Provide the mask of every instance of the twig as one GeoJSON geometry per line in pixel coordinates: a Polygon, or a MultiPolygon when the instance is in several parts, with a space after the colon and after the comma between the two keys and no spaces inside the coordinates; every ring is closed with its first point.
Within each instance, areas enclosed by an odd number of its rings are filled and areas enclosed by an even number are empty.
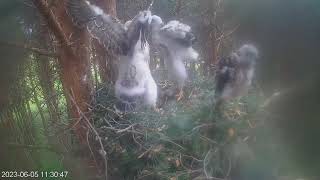
{"type": "Polygon", "coordinates": [[[21,148],[35,150],[48,150],[54,152],[58,154],[64,154],[64,152],[60,151],[58,151],[52,147],[47,146],[35,145],[19,144],[11,143],[6,144],[9,146],[7,147],[14,148],[21,148]]]}
{"type": "Polygon", "coordinates": [[[50,9],[46,1],[42,0],[33,0],[33,4],[37,7],[38,10],[41,14],[47,21],[47,23],[50,28],[57,38],[67,50],[67,51],[75,57],[77,57],[70,45],[71,44],[69,40],[65,34],[61,26],[56,17],[50,9]]]}
{"type": "MultiPolygon", "coordinates": [[[[77,109],[79,113],[83,118],[86,122],[89,129],[91,129],[96,136],[100,145],[100,152],[101,156],[104,161],[105,167],[105,180],[109,179],[108,178],[108,166],[107,161],[106,152],[103,145],[102,140],[102,139],[97,131],[92,125],[90,122],[90,121],[81,110],[72,96],[69,94],[71,100],[77,109]]],[[[72,90],[71,91],[72,93],[72,90]]]]}
{"type": "Polygon", "coordinates": [[[229,167],[225,177],[223,178],[214,177],[208,174],[207,170],[206,169],[206,168],[208,164],[208,160],[209,156],[213,153],[217,153],[218,149],[217,149],[213,151],[213,149],[210,149],[206,155],[203,161],[203,164],[204,168],[203,166],[205,177],[206,175],[206,179],[221,180],[227,180],[227,178],[229,175],[231,171],[231,159],[229,159],[229,167]]]}
{"type": "MultiPolygon", "coordinates": [[[[124,130],[122,129],[118,129],[110,127],[108,127],[104,126],[103,128],[111,130],[116,132],[117,133],[120,131],[124,130]]],[[[131,130],[127,129],[126,132],[134,133],[137,134],[144,135],[144,134],[140,132],[135,130],[131,130]]]]}
{"type": "Polygon", "coordinates": [[[97,105],[105,109],[106,110],[107,110],[115,114],[121,119],[123,120],[123,119],[120,115],[120,114],[113,110],[100,104],[97,105]]]}
{"type": "Polygon", "coordinates": [[[163,134],[158,132],[159,135],[161,136],[160,139],[161,140],[169,142],[175,145],[184,150],[185,150],[185,148],[171,140],[166,136],[163,134]],[[165,139],[161,137],[166,137],[166,139],[165,139]]]}
{"type": "Polygon", "coordinates": [[[203,162],[203,160],[201,160],[197,158],[196,158],[193,156],[182,154],[180,155],[191,158],[196,161],[201,162],[203,162]]]}
{"type": "Polygon", "coordinates": [[[87,143],[90,151],[93,157],[95,163],[98,168],[98,164],[93,151],[90,144],[89,139],[89,129],[86,134],[87,143]]]}
{"type": "Polygon", "coordinates": [[[215,145],[218,145],[219,143],[205,136],[201,135],[199,135],[201,139],[202,139],[211,143],[215,145]]]}
{"type": "Polygon", "coordinates": [[[118,132],[116,133],[122,133],[129,130],[130,129],[134,126],[138,124],[135,124],[137,123],[133,124],[124,129],[116,131],[118,132]]]}
{"type": "Polygon", "coordinates": [[[192,131],[194,131],[201,128],[206,127],[208,127],[216,125],[215,123],[209,123],[205,124],[202,124],[193,128],[192,131]]]}
{"type": "MultiPolygon", "coordinates": [[[[105,123],[106,122],[111,128],[114,128],[108,120],[104,117],[103,119],[105,123]]],[[[112,119],[112,116],[111,118],[109,114],[107,114],[110,119],[112,119]]]]}
{"type": "Polygon", "coordinates": [[[140,142],[139,143],[135,136],[135,133],[132,133],[132,135],[134,142],[138,144],[140,147],[141,148],[146,149],[140,142]]]}
{"type": "Polygon", "coordinates": [[[58,55],[57,53],[49,52],[43,49],[32,47],[28,45],[24,44],[22,44],[11,42],[4,42],[0,41],[0,46],[9,46],[19,48],[25,49],[38,54],[41,55],[42,55],[55,58],[59,56],[58,55]]]}
{"type": "Polygon", "coordinates": [[[219,41],[226,37],[227,37],[233,34],[240,26],[240,24],[237,25],[237,26],[226,34],[224,33],[220,34],[222,35],[215,40],[218,41],[219,41]]]}
{"type": "Polygon", "coordinates": [[[150,4],[151,5],[149,5],[147,10],[150,11],[154,3],[154,0],[152,0],[150,4]]]}
{"type": "Polygon", "coordinates": [[[198,173],[202,172],[202,169],[190,170],[188,168],[187,172],[183,173],[180,173],[175,176],[178,177],[183,175],[188,174],[189,174],[189,175],[194,173],[198,173]]]}
{"type": "Polygon", "coordinates": [[[151,151],[154,146],[152,146],[149,148],[144,152],[140,155],[139,154],[138,159],[142,158],[144,155],[151,151]]]}

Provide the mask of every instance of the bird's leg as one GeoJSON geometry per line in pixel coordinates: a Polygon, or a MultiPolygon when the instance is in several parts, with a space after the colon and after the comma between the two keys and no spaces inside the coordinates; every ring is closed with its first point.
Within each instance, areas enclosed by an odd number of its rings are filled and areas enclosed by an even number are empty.
{"type": "Polygon", "coordinates": [[[151,108],[156,112],[159,113],[161,112],[161,109],[156,107],[155,105],[154,107],[151,108]]]}
{"type": "Polygon", "coordinates": [[[178,91],[179,91],[176,96],[177,100],[178,101],[182,100],[184,97],[184,93],[183,88],[179,88],[178,91]]]}

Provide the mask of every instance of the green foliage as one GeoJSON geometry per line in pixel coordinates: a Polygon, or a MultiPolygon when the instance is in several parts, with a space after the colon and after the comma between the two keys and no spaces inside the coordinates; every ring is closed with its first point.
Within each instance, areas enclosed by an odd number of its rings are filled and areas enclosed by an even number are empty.
{"type": "MultiPolygon", "coordinates": [[[[158,113],[151,110],[145,110],[119,115],[112,110],[115,100],[112,90],[112,86],[108,86],[99,90],[96,96],[97,101],[93,113],[93,119],[102,139],[108,155],[110,172],[126,179],[138,178],[147,179],[168,179],[172,178],[183,179],[191,179],[209,176],[223,178],[227,176],[235,176],[245,180],[266,179],[273,177],[273,172],[289,165],[279,157],[281,153],[273,149],[275,134],[272,135],[266,121],[271,116],[260,107],[264,99],[256,89],[251,91],[247,97],[226,104],[222,112],[214,110],[214,103],[213,99],[214,89],[212,79],[198,78],[189,83],[186,92],[186,98],[183,102],[169,101],[158,113]],[[235,173],[238,169],[241,173],[236,175],[230,173],[232,168],[235,173]],[[278,166],[273,164],[279,162],[278,166]]],[[[276,145],[278,151],[284,148],[280,145],[276,145]]]]}

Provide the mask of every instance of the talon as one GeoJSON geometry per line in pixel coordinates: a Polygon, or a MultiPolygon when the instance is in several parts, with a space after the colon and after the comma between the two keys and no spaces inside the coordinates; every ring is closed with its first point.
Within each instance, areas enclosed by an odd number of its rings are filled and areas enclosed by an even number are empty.
{"type": "Polygon", "coordinates": [[[178,102],[182,100],[184,97],[184,93],[182,89],[180,89],[180,91],[176,96],[178,102]]]}
{"type": "Polygon", "coordinates": [[[158,113],[160,113],[160,109],[155,107],[154,106],[153,110],[158,113]]]}

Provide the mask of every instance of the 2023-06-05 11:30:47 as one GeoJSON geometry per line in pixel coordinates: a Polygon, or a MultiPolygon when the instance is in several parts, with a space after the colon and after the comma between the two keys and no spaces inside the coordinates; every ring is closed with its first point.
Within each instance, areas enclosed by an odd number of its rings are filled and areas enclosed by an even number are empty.
{"type": "Polygon", "coordinates": [[[5,178],[66,178],[68,174],[68,171],[1,171],[1,177],[0,179],[5,178]]]}

